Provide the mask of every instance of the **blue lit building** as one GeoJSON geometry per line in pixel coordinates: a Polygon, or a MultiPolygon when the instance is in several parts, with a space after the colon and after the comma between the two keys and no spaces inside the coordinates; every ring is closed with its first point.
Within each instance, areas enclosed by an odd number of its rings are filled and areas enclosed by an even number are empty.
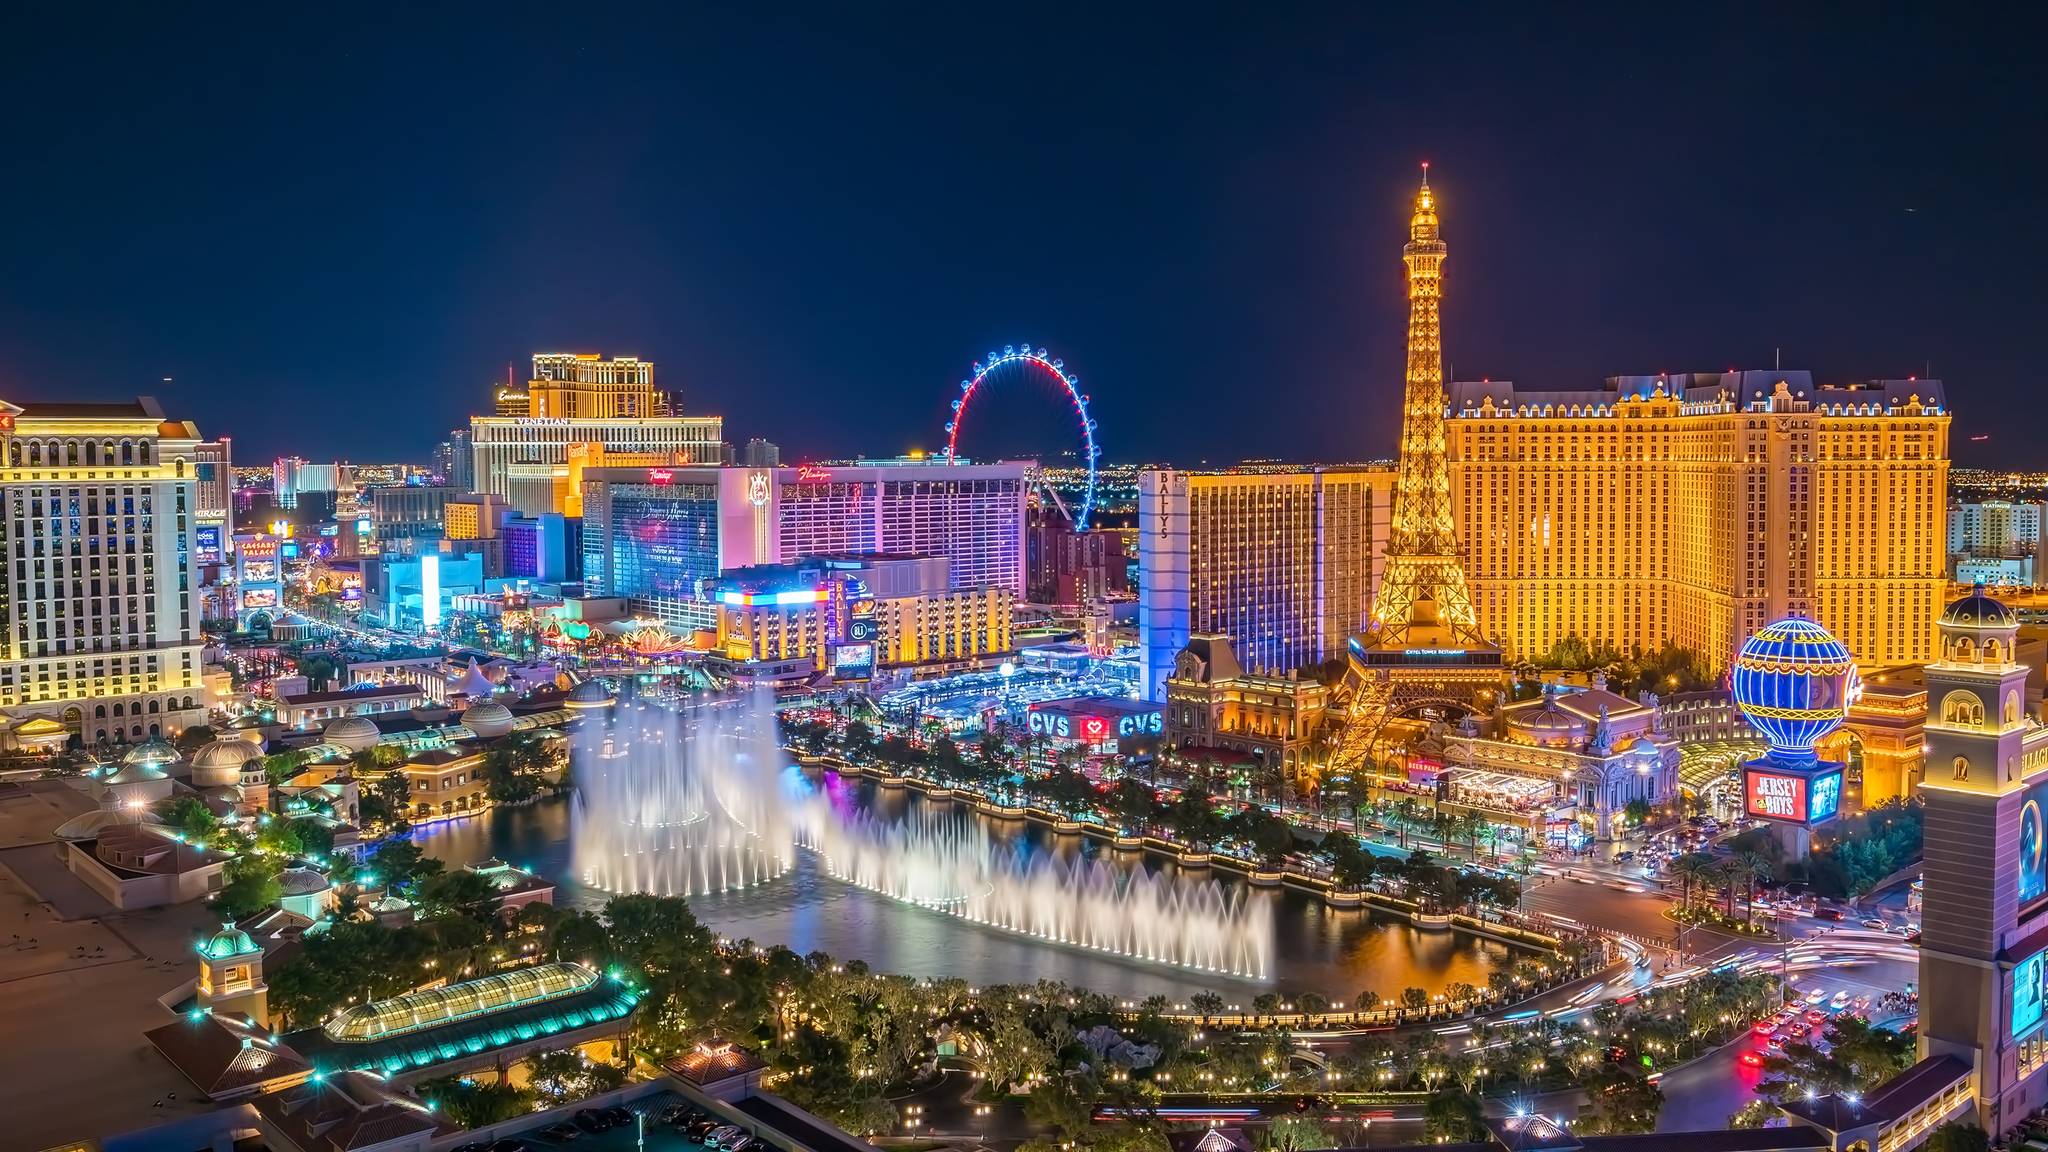
{"type": "Polygon", "coordinates": [[[673,625],[696,628],[716,627],[712,607],[697,599],[698,582],[720,575],[718,485],[681,479],[660,482],[644,475],[639,482],[605,482],[603,499],[586,499],[582,538],[582,567],[586,595],[626,598],[636,613],[646,613],[673,625]]]}
{"type": "Polygon", "coordinates": [[[1790,617],[1764,626],[1743,644],[1732,670],[1733,694],[1738,709],[1770,746],[1765,755],[1742,764],[1744,813],[1775,828],[1789,855],[1803,855],[1810,846],[1810,829],[1838,817],[1843,797],[1845,769],[1842,763],[1819,760],[1816,749],[1820,741],[1842,725],[1860,688],[1852,654],[1829,631],[1811,620],[1790,617]]]}
{"type": "Polygon", "coordinates": [[[531,517],[517,516],[507,519],[499,531],[504,544],[505,577],[526,578],[545,583],[575,582],[581,579],[583,559],[583,520],[554,512],[531,517]]]}

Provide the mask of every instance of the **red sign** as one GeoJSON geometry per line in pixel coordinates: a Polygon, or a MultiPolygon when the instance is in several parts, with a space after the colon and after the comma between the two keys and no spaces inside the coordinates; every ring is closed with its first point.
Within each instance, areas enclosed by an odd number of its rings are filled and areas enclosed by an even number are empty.
{"type": "Polygon", "coordinates": [[[805,465],[798,468],[797,475],[799,482],[822,482],[831,480],[831,474],[829,470],[818,467],[805,465]]]}
{"type": "Polygon", "coordinates": [[[668,468],[649,468],[647,478],[650,483],[658,485],[665,485],[672,484],[674,476],[673,470],[668,468]]]}
{"type": "Polygon", "coordinates": [[[1808,815],[1807,779],[1803,776],[1752,770],[1746,773],[1745,784],[1746,810],[1751,817],[1805,823],[1808,815]]]}
{"type": "Polygon", "coordinates": [[[15,413],[0,411],[0,431],[12,431],[15,426],[15,413]]]}
{"type": "Polygon", "coordinates": [[[240,540],[237,545],[237,550],[244,559],[257,558],[268,558],[277,556],[280,544],[274,539],[263,537],[240,540]]]}
{"type": "Polygon", "coordinates": [[[1076,718],[1080,738],[1085,742],[1092,744],[1109,740],[1112,730],[1109,720],[1100,716],[1084,715],[1076,718]]]}

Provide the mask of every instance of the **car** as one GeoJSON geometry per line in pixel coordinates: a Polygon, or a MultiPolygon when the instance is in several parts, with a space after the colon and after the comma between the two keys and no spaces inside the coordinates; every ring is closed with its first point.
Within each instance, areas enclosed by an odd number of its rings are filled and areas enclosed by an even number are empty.
{"type": "Polygon", "coordinates": [[[1772,1050],[1782,1050],[1785,1045],[1785,1038],[1778,1036],[1773,1036],[1767,1042],[1767,1047],[1772,1050]]]}
{"type": "Polygon", "coordinates": [[[1866,917],[1861,922],[1862,927],[1876,931],[1883,932],[1890,931],[1887,922],[1880,918],[1872,917],[1866,917]]]}
{"type": "Polygon", "coordinates": [[[1804,1017],[1807,1022],[1815,1024],[1822,1022],[1827,1018],[1827,1014],[1819,1009],[1810,1009],[1805,1013],[1804,1017]]]}
{"type": "Polygon", "coordinates": [[[668,1106],[660,1113],[660,1120],[666,1124],[674,1125],[686,1123],[692,1110],[686,1103],[679,1102],[668,1106]]]}
{"type": "Polygon", "coordinates": [[[703,1142],[710,1148],[722,1148],[725,1142],[736,1138],[742,1133],[742,1129],[733,1125],[722,1125],[713,1129],[705,1138],[703,1142]]]}
{"type": "Polygon", "coordinates": [[[1786,1033],[1787,1037],[1792,1040],[1796,1040],[1804,1038],[1809,1033],[1809,1027],[1802,1023],[1791,1026],[1786,1033]]]}
{"type": "Polygon", "coordinates": [[[687,1123],[684,1127],[685,1134],[695,1140],[702,1141],[715,1129],[720,1126],[720,1121],[707,1117],[701,1117],[687,1123]]]}
{"type": "Polygon", "coordinates": [[[493,1142],[489,1146],[489,1152],[531,1152],[531,1148],[524,1141],[514,1138],[504,1138],[493,1142]]]}
{"type": "Polygon", "coordinates": [[[1752,1029],[1753,1033],[1760,1036],[1767,1036],[1773,1033],[1777,1026],[1777,1020],[1769,1018],[1755,1022],[1752,1029]]]}
{"type": "Polygon", "coordinates": [[[1764,1062],[1764,1055],[1752,1050],[1745,1050],[1739,1055],[1739,1060],[1743,1065],[1751,1067],[1760,1067],[1764,1062]]]}
{"type": "Polygon", "coordinates": [[[608,1130],[612,1126],[602,1112],[591,1108],[585,1108],[577,1111],[572,1118],[573,1124],[584,1131],[593,1134],[608,1130]]]}
{"type": "Polygon", "coordinates": [[[1814,918],[1833,922],[1840,922],[1844,920],[1844,915],[1841,910],[1832,908],[1816,908],[1812,914],[1814,918]]]}
{"type": "Polygon", "coordinates": [[[757,1142],[752,1135],[742,1135],[737,1139],[724,1146],[724,1152],[743,1152],[755,1146],[757,1142]]]}
{"type": "Polygon", "coordinates": [[[538,1130],[538,1135],[556,1142],[572,1142],[582,1139],[583,1133],[572,1124],[564,1123],[557,1123],[538,1130]]]}
{"type": "Polygon", "coordinates": [[[601,1111],[612,1127],[630,1126],[635,1123],[635,1115],[632,1111],[621,1106],[614,1106],[601,1111]]]}
{"type": "Polygon", "coordinates": [[[456,1147],[450,1152],[488,1152],[489,1145],[484,1142],[470,1142],[456,1147]]]}

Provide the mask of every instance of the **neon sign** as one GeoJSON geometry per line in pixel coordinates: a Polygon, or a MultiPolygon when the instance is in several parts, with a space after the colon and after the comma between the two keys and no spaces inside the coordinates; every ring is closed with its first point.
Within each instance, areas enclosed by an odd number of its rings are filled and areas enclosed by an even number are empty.
{"type": "Polygon", "coordinates": [[[1756,818],[1809,825],[1821,823],[1838,815],[1841,798],[1842,774],[1839,769],[1810,776],[1752,767],[1745,772],[1745,807],[1748,814],[1756,818]]]}
{"type": "Polygon", "coordinates": [[[801,482],[822,482],[831,480],[831,472],[827,469],[806,465],[797,468],[797,479],[801,482]]]}
{"type": "Polygon", "coordinates": [[[669,468],[649,468],[647,474],[647,479],[651,484],[662,485],[673,484],[674,476],[673,470],[669,468]]]}

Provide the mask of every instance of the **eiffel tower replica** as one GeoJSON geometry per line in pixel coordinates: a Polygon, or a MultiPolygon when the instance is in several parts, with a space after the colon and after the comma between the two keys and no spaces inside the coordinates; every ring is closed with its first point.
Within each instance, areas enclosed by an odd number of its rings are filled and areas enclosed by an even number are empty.
{"type": "Polygon", "coordinates": [[[1404,405],[1397,479],[1384,567],[1367,631],[1348,641],[1348,672],[1338,692],[1338,722],[1324,774],[1357,774],[1383,752],[1390,722],[1402,717],[1439,718],[1490,710],[1505,684],[1501,648],[1482,637],[1457,551],[1446,456],[1441,317],[1442,267],[1447,257],[1425,163],[1404,252],[1410,299],[1404,405]]]}

